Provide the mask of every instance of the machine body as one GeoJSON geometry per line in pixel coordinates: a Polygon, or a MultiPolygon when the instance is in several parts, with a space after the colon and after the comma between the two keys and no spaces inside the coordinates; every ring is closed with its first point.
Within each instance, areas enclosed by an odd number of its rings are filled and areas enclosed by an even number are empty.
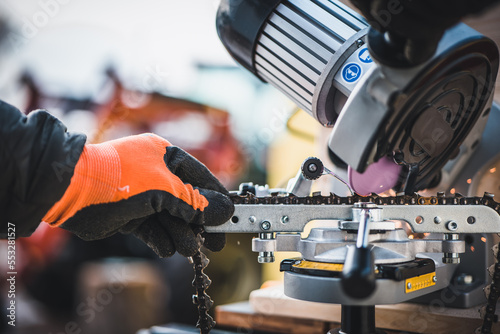
{"type": "MultiPolygon", "coordinates": [[[[315,160],[306,160],[301,170],[285,189],[241,192],[233,197],[236,207],[234,217],[223,225],[206,228],[207,232],[232,232],[257,233],[259,237],[253,240],[253,250],[259,253],[259,262],[273,262],[275,251],[298,251],[302,257],[284,261],[280,266],[285,273],[285,295],[303,300],[342,304],[343,326],[339,333],[375,333],[373,305],[397,303],[410,300],[425,302],[425,297],[451,286],[458,280],[461,254],[471,266],[473,255],[482,254],[481,267],[493,263],[493,255],[485,255],[493,242],[491,234],[500,233],[500,206],[489,193],[468,197],[459,194],[449,197],[441,193],[424,197],[414,192],[426,189],[449,190],[465,172],[472,173],[474,152],[491,146],[489,157],[500,150],[491,131],[485,131],[492,109],[496,109],[492,127],[500,125],[498,107],[492,106],[494,86],[499,66],[499,53],[495,43],[464,24],[457,23],[463,12],[458,10],[444,20],[429,24],[429,35],[420,39],[400,27],[402,17],[423,3],[414,5],[403,0],[404,14],[385,27],[371,27],[367,20],[337,0],[222,0],[218,11],[217,26],[220,38],[230,54],[244,67],[282,92],[325,127],[331,128],[328,144],[334,165],[348,170],[350,196],[309,194],[312,180],[325,174],[331,174],[344,181],[315,160]],[[370,183],[370,177],[359,177],[369,169],[376,171],[397,196],[379,196],[379,183],[370,183]],[[332,222],[328,228],[313,228],[307,238],[299,235],[309,221],[326,220],[332,222]],[[471,254],[470,236],[481,241],[476,254],[471,254]],[[363,315],[363,329],[356,328],[355,315],[363,315]]],[[[479,290],[489,283],[488,278],[478,275],[477,287],[461,290],[466,297],[457,306],[468,307],[480,303],[479,290]]],[[[355,1],[365,15],[371,2],[355,1]]]]}
{"type": "MultiPolygon", "coordinates": [[[[446,163],[462,152],[462,159],[467,160],[480,139],[487,120],[492,101],[492,92],[498,69],[498,49],[492,41],[463,24],[458,24],[445,32],[433,56],[417,66],[407,67],[391,67],[377,63],[371,57],[367,40],[369,26],[365,19],[340,2],[331,0],[310,0],[255,1],[222,1],[218,13],[217,27],[223,43],[234,58],[261,79],[276,87],[323,125],[332,129],[328,146],[332,153],[351,168],[362,173],[370,165],[386,157],[405,165],[393,187],[398,190],[414,191],[438,185],[442,177],[441,172],[446,163]],[[414,175],[408,177],[410,170],[414,175]]],[[[453,179],[454,175],[444,179],[453,179]]]]}

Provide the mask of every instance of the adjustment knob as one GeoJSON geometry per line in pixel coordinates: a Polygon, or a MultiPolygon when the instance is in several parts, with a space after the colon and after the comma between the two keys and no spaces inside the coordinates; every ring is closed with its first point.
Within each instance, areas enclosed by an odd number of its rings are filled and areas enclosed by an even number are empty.
{"type": "Polygon", "coordinates": [[[324,169],[324,166],[320,159],[319,159],[315,157],[309,157],[302,163],[301,170],[303,176],[308,180],[315,180],[319,178],[323,173],[324,169]]]}

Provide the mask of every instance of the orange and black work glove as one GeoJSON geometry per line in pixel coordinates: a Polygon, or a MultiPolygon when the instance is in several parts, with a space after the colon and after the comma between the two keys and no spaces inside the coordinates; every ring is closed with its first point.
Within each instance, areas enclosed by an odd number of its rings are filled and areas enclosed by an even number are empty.
{"type": "MultiPolygon", "coordinates": [[[[117,232],[132,233],[154,250],[161,258],[173,255],[176,251],[185,256],[191,256],[200,248],[192,228],[201,225],[220,225],[230,218],[234,210],[232,202],[227,196],[227,191],[206,167],[189,154],[155,134],[144,134],[92,145],[86,145],[76,165],[70,185],[61,199],[49,211],[42,220],[53,226],[58,226],[70,231],[85,240],[93,240],[105,238],[117,232]]],[[[220,251],[225,245],[225,234],[213,234],[203,233],[205,247],[213,251],[220,251]]]]}

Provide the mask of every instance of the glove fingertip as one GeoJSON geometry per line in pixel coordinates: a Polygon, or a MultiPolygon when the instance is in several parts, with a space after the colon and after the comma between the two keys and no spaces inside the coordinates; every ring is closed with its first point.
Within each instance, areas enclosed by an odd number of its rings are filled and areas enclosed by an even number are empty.
{"type": "Polygon", "coordinates": [[[234,212],[234,205],[231,199],[227,196],[219,192],[214,191],[205,189],[200,189],[200,193],[208,200],[209,204],[204,211],[204,224],[208,226],[215,226],[220,225],[228,221],[232,216],[234,212]]]}
{"type": "Polygon", "coordinates": [[[203,232],[202,235],[205,240],[204,243],[204,247],[210,250],[210,251],[217,252],[221,251],[225,246],[226,244],[226,239],[225,234],[221,233],[211,233],[203,232]]]}
{"type": "Polygon", "coordinates": [[[169,146],[166,150],[164,160],[168,168],[176,175],[185,182],[189,183],[194,186],[214,190],[223,193],[228,193],[227,189],[223,186],[220,182],[210,171],[206,166],[184,150],[176,146],[169,146]]]}
{"type": "Polygon", "coordinates": [[[166,212],[162,212],[159,216],[160,221],[167,231],[173,242],[178,253],[186,257],[193,256],[198,250],[200,246],[200,240],[198,240],[192,229],[182,220],[176,217],[171,216],[166,212]]]}
{"type": "Polygon", "coordinates": [[[175,250],[171,249],[167,249],[162,247],[158,247],[151,245],[148,246],[160,257],[158,258],[168,258],[174,255],[175,254],[175,250]]]}
{"type": "Polygon", "coordinates": [[[165,258],[170,257],[174,255],[176,250],[173,242],[170,237],[162,228],[159,224],[154,221],[150,221],[146,224],[143,224],[136,229],[133,233],[136,237],[142,241],[150,248],[161,258],[165,258]]]}
{"type": "Polygon", "coordinates": [[[189,257],[194,256],[199,249],[193,242],[189,242],[184,245],[178,245],[177,249],[178,253],[184,256],[185,257],[189,257]]]}

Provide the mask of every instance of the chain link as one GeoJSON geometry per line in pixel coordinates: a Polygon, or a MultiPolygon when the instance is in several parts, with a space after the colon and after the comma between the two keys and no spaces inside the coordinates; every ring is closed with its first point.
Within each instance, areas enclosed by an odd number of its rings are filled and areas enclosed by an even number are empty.
{"type": "Polygon", "coordinates": [[[380,205],[484,205],[491,208],[500,214],[500,204],[493,200],[492,196],[486,193],[481,197],[465,197],[460,194],[451,197],[447,197],[440,193],[436,196],[426,197],[417,194],[411,195],[401,195],[384,197],[374,194],[367,196],[356,195],[343,197],[332,194],[328,196],[323,196],[318,193],[313,193],[312,196],[304,197],[298,197],[292,194],[288,195],[274,194],[270,196],[262,197],[256,197],[252,194],[242,195],[232,195],[232,200],[234,204],[289,204],[340,205],[342,204],[351,205],[357,202],[371,202],[380,205]]]}
{"type": "MultiPolygon", "coordinates": [[[[211,329],[216,325],[215,321],[208,313],[209,309],[213,306],[213,301],[205,291],[211,285],[211,281],[208,276],[204,272],[204,270],[208,265],[210,261],[205,254],[198,250],[195,255],[190,258],[193,265],[195,275],[192,284],[195,288],[196,294],[192,295],[193,300],[193,304],[197,305],[198,313],[198,320],[196,327],[200,329],[200,334],[209,334],[211,329]]],[[[200,227],[195,231],[199,240],[199,244],[202,245],[204,240],[200,233],[204,230],[200,227]]]]}

